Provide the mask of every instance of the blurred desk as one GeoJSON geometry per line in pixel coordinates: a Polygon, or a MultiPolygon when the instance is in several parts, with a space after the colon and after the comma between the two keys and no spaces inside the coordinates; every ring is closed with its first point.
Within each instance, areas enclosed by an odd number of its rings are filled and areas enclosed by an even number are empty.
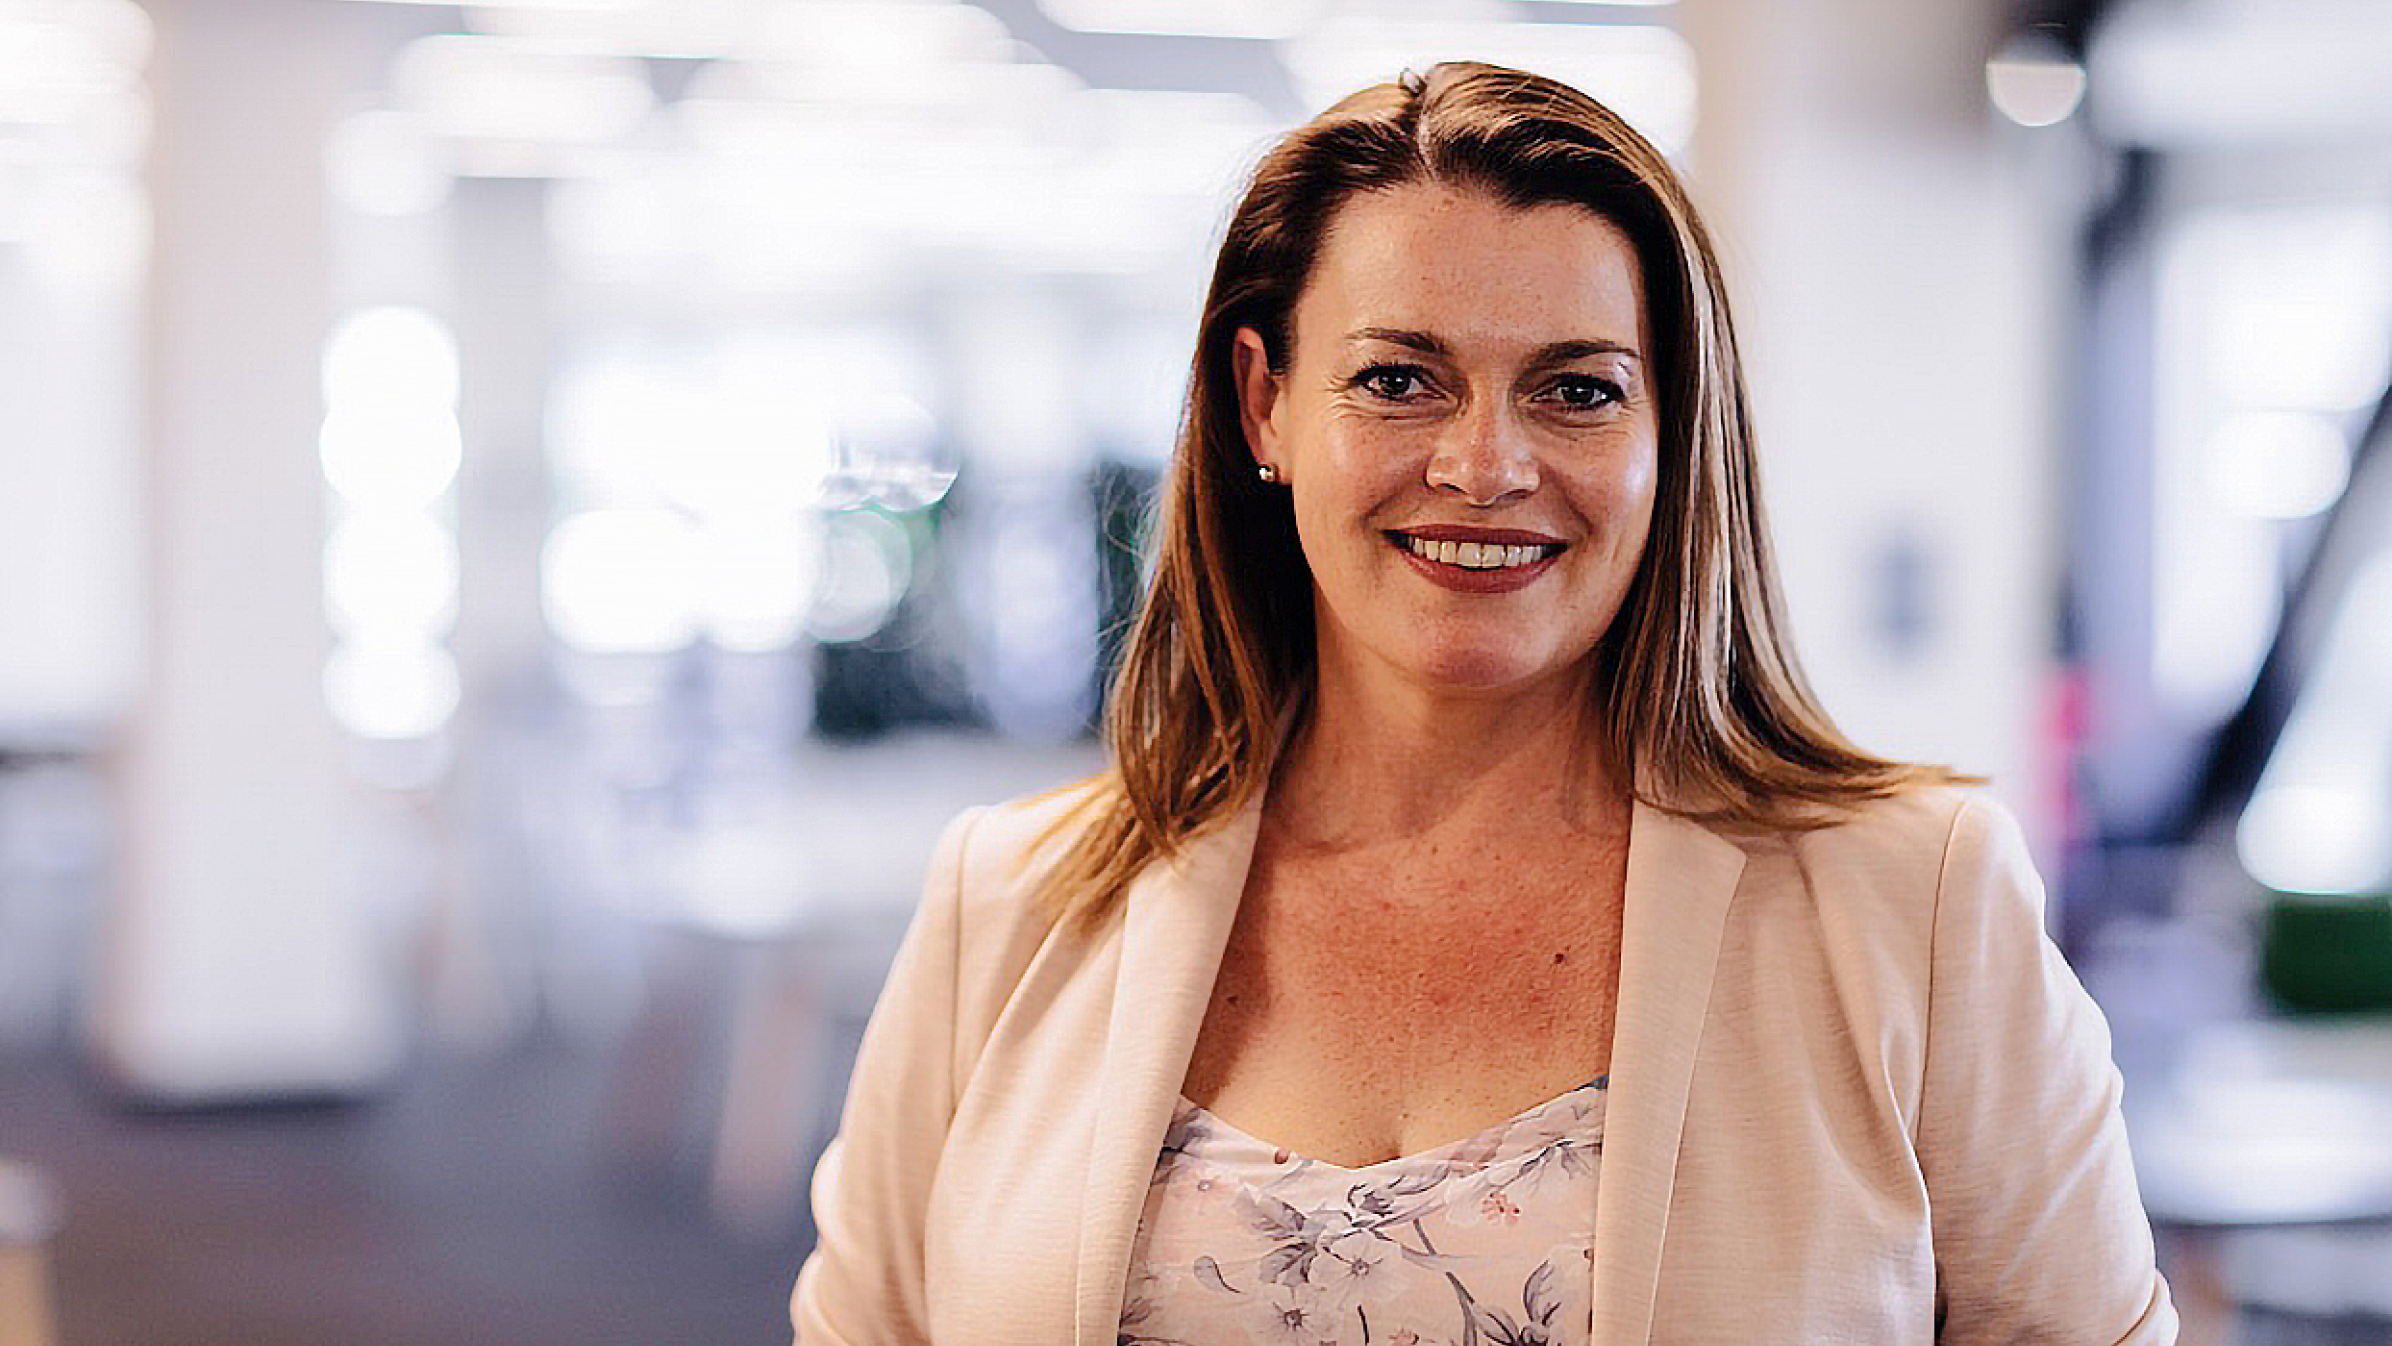
{"type": "Polygon", "coordinates": [[[2175,1224],[2232,1227],[2392,1219],[2392,1015],[2263,1019],[2205,1025],[2192,1031],[2169,1073],[2156,1092],[2137,1098],[2128,1115],[2145,1198],[2153,1218],[2175,1224]]]}
{"type": "Polygon", "coordinates": [[[2229,1321],[2253,1308],[2322,1319],[2381,1319],[2392,1341],[2392,1015],[2253,1018],[2191,1028],[2163,1078],[2133,1081],[2127,1117],[2146,1204],[2172,1261],[2187,1319],[2186,1342],[2225,1339],[2194,1328],[2202,1315],[2229,1321]]]}

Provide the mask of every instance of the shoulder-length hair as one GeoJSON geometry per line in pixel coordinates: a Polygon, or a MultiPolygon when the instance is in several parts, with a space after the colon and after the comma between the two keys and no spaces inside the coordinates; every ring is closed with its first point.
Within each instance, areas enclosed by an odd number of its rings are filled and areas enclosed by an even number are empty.
{"type": "Polygon", "coordinates": [[[1202,314],[1185,412],[1159,511],[1153,577],[1124,645],[1105,716],[1112,766],[1086,801],[1045,888],[1059,915],[1099,918],[1143,867],[1246,806],[1265,786],[1313,680],[1314,594],[1286,492],[1258,481],[1242,428],[1230,352],[1241,327],[1261,334],[1274,370],[1290,359],[1292,313],[1338,209],[1355,194],[1426,182],[1483,190],[1514,208],[1569,203],[1604,217],[1632,241],[1641,270],[1660,406],[1659,478],[1648,542],[1621,609],[1597,647],[1596,705],[1587,708],[1606,761],[1631,765],[1639,799],[1691,817],[1771,828],[1821,827],[1853,805],[1921,783],[1967,780],[1945,769],[1897,762],[1861,751],[1833,725],[1804,680],[1789,645],[1756,476],[1750,415],[1720,269],[1706,231],[1673,169],[1645,139],[1592,97],[1548,78],[1478,63],[1447,63],[1354,94],[1286,136],[1260,160],[1226,230],[1202,314]]]}

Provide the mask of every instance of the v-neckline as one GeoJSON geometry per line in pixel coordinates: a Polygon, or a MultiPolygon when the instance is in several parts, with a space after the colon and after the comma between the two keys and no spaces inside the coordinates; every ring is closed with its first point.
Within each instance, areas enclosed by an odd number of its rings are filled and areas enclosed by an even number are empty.
{"type": "MultiPolygon", "coordinates": [[[[1621,944],[1620,992],[1610,1073],[1623,1081],[1623,1094],[1605,1104],[1604,1149],[1635,1160],[1608,1174],[1597,1197],[1596,1231],[1607,1255],[1595,1268],[1598,1341],[1644,1341],[1652,1335],[1659,1297],[1663,1245],[1695,1070],[1729,916],[1747,859],[1740,844],[1705,824],[1639,798],[1632,821],[1621,944]]],[[[1157,1142],[1167,1132],[1250,863],[1261,802],[1259,793],[1239,814],[1141,875],[1125,896],[1105,984],[1110,993],[1085,1140],[1085,1164],[1067,1225],[1076,1231],[1069,1339],[1083,1346],[1111,1346],[1118,1334],[1124,1281],[1157,1160],[1157,1142]]]]}
{"type": "Polygon", "coordinates": [[[1181,1093],[1177,1105],[1207,1119],[1216,1130],[1274,1156],[1274,1162],[1323,1169],[1342,1174],[1368,1174],[1395,1166],[1426,1164],[1444,1161],[1453,1154],[1479,1145],[1495,1134],[1504,1133],[1589,1091],[1607,1092],[1608,1077],[1606,1073],[1465,1136],[1361,1166],[1348,1166],[1305,1154],[1250,1133],[1181,1093]]]}

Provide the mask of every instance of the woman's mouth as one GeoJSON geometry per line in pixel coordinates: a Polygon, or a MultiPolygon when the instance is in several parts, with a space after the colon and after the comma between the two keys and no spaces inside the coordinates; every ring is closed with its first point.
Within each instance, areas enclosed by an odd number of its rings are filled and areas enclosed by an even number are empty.
{"type": "Polygon", "coordinates": [[[1568,545],[1551,537],[1513,530],[1468,529],[1449,526],[1436,526],[1414,530],[1391,530],[1385,535],[1423,576],[1445,588],[1472,593],[1499,593],[1522,587],[1544,573],[1568,545]]]}
{"type": "Polygon", "coordinates": [[[1413,536],[1399,535],[1403,544],[1413,554],[1427,560],[1469,569],[1499,569],[1523,566],[1559,553],[1562,544],[1552,543],[1523,545],[1466,541],[1434,540],[1413,536]]]}

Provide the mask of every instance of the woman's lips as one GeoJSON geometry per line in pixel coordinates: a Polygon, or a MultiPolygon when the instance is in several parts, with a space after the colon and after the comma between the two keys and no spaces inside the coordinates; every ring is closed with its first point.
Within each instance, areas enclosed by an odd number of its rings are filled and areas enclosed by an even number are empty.
{"type": "Polygon", "coordinates": [[[1563,546],[1562,539],[1535,531],[1491,528],[1468,525],[1428,524],[1388,530],[1389,537],[1403,538],[1407,537],[1433,541],[1471,541],[1512,545],[1542,545],[1556,547],[1563,546]]]}
{"type": "Polygon", "coordinates": [[[1567,545],[1547,535],[1524,531],[1437,525],[1390,531],[1385,536],[1417,573],[1442,587],[1459,592],[1485,594],[1509,592],[1528,585],[1547,572],[1567,545]]]}

